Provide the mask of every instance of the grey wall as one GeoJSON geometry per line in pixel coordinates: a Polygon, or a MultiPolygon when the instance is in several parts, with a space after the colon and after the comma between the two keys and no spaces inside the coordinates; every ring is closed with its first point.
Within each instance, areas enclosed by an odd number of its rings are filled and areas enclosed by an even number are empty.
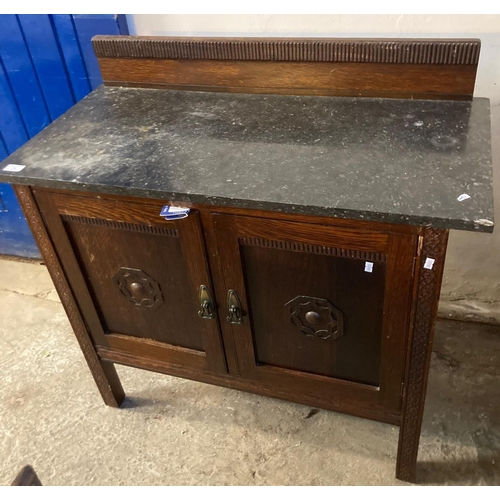
{"type": "MultiPolygon", "coordinates": [[[[499,200],[500,188],[500,15],[380,15],[127,15],[131,34],[144,35],[225,36],[303,36],[352,37],[457,37],[481,38],[482,46],[475,92],[475,96],[488,97],[491,101],[494,179],[495,199],[499,200]]],[[[500,202],[496,202],[495,214],[498,227],[492,235],[451,231],[439,312],[441,316],[500,323],[500,202]]]]}

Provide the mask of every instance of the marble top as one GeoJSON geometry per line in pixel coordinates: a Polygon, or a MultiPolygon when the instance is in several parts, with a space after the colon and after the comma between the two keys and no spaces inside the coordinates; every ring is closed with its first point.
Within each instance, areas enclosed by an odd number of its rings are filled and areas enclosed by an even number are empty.
{"type": "Polygon", "coordinates": [[[107,88],[101,86],[0,164],[0,181],[4,182],[101,193],[120,194],[158,199],[295,213],[489,232],[493,231],[493,203],[489,100],[455,101],[236,94],[147,89],[107,88]],[[26,165],[20,172],[3,171],[8,164],[26,165]]]}

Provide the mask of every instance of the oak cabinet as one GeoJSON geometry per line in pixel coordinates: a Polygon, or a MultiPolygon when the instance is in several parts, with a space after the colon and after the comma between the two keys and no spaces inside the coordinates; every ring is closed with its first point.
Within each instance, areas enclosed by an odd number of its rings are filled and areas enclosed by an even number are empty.
{"type": "Polygon", "coordinates": [[[194,210],[186,220],[167,221],[159,216],[162,203],[148,204],[132,201],[98,199],[59,194],[39,193],[37,199],[52,237],[60,251],[60,257],[97,348],[117,350],[125,354],[164,360],[198,371],[209,370],[225,372],[225,362],[217,321],[206,321],[198,313],[200,309],[198,290],[201,285],[210,286],[210,276],[199,216],[194,210]]]}
{"type": "Polygon", "coordinates": [[[125,396],[113,364],[123,364],[341,412],[401,426],[397,470],[398,478],[413,479],[422,406],[432,342],[432,331],[442,275],[448,231],[432,228],[197,204],[191,204],[188,217],[169,222],[159,215],[162,207],[172,201],[34,187],[16,186],[16,190],[76,335],[106,405],[119,407],[125,396]]]}
{"type": "Polygon", "coordinates": [[[314,217],[308,223],[234,215],[215,214],[213,218],[225,288],[232,290],[241,303],[242,321],[229,321],[223,325],[235,345],[241,376],[284,389],[293,387],[296,394],[314,394],[326,401],[340,401],[353,407],[369,405],[382,413],[395,414],[400,410],[404,357],[394,358],[394,353],[404,351],[405,335],[409,317],[412,274],[417,238],[413,235],[371,230],[355,223],[341,226],[315,223],[314,217]]]}
{"type": "Polygon", "coordinates": [[[414,262],[417,256],[418,235],[389,226],[303,217],[298,222],[294,216],[276,219],[271,212],[264,214],[249,210],[234,214],[211,208],[193,208],[187,218],[168,221],[159,215],[164,202],[120,197],[102,197],[38,190],[34,193],[52,240],[98,352],[180,366],[188,372],[222,374],[258,385],[281,396],[292,391],[295,399],[312,398],[316,405],[360,414],[388,422],[400,421],[405,360],[404,353],[411,311],[414,262]],[[215,290],[212,277],[220,284],[215,290]],[[213,235],[208,242],[204,234],[213,235]],[[213,255],[211,266],[207,255],[213,255]]]}
{"type": "Polygon", "coordinates": [[[488,232],[494,231],[489,101],[473,96],[480,40],[215,39],[152,37],[97,37],[93,42],[105,83],[4,161],[0,167],[0,181],[12,183],[100,393],[108,406],[119,407],[125,396],[114,364],[122,364],[377,420],[400,426],[396,477],[414,482],[433,336],[449,229],[488,232]],[[187,218],[167,221],[159,215],[163,205],[178,205],[191,209],[187,218]]]}

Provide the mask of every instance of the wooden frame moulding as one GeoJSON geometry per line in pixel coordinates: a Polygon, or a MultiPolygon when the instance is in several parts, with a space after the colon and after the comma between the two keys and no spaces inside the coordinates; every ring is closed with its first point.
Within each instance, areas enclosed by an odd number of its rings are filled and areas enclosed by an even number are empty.
{"type": "Polygon", "coordinates": [[[204,91],[285,94],[470,100],[473,94],[480,49],[480,39],[394,39],[214,38],[111,36],[95,36],[93,42],[105,85],[204,91]]]}
{"type": "Polygon", "coordinates": [[[434,334],[434,329],[443,275],[449,230],[426,228],[424,234],[420,236],[419,257],[414,282],[414,309],[406,356],[406,368],[403,397],[403,402],[397,456],[396,477],[401,480],[415,483],[418,450],[423,416],[426,392],[434,334]],[[434,259],[435,264],[431,269],[423,267],[423,262],[428,258],[434,259]]]}
{"type": "Polygon", "coordinates": [[[51,240],[36,202],[29,186],[19,185],[14,185],[14,190],[48,270],[84,356],[100,393],[106,405],[117,408],[121,405],[125,396],[121,383],[113,363],[102,360],[98,356],[85,322],[76,301],[53,244],[51,240]]]}

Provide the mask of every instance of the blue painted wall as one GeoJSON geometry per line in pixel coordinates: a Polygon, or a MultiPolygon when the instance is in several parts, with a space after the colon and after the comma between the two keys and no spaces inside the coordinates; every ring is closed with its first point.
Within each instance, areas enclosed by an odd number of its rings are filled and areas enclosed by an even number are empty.
{"type": "MultiPolygon", "coordinates": [[[[111,15],[27,15],[0,15],[0,160],[2,160],[102,83],[97,60],[92,49],[91,38],[97,34],[129,34],[121,16],[111,15]]],[[[0,183],[0,254],[34,258],[41,257],[10,185],[0,183]]]]}

